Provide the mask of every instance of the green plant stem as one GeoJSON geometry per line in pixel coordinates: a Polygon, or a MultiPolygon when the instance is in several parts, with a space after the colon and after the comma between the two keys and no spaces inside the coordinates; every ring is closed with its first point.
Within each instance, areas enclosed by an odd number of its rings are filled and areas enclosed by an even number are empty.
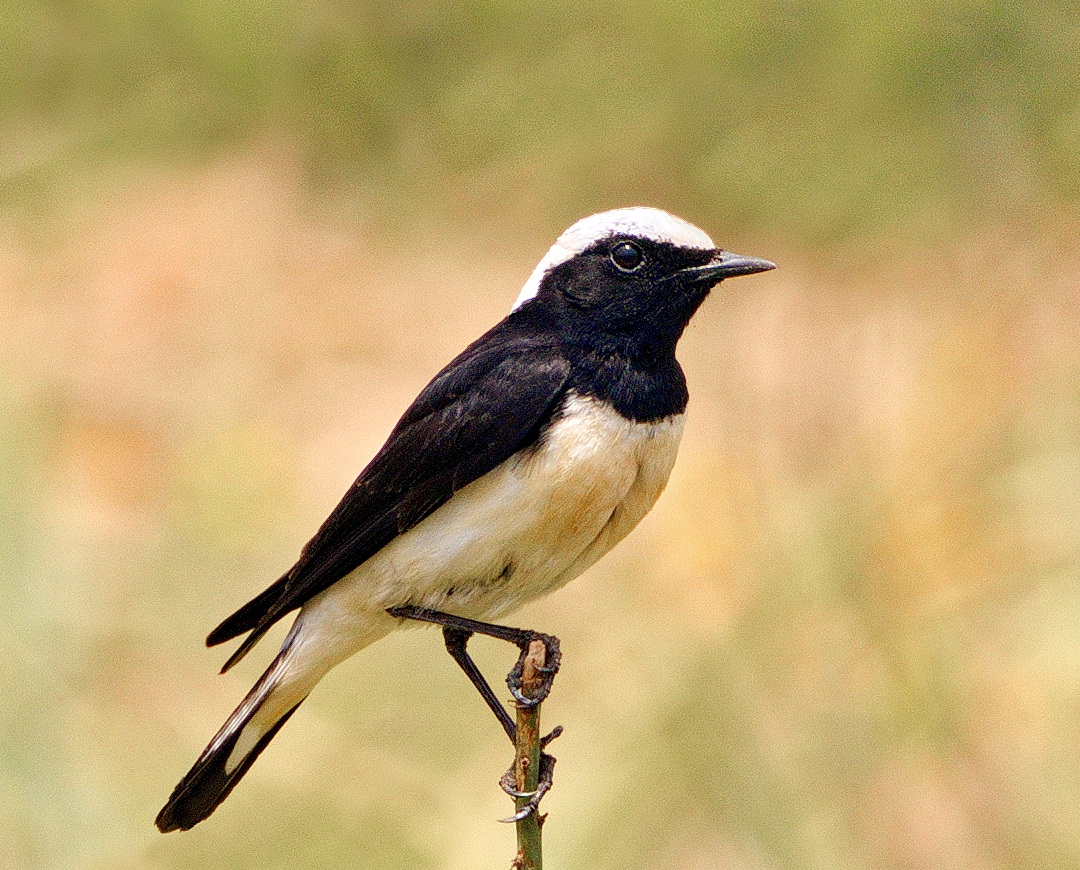
{"type": "MultiPolygon", "coordinates": [[[[540,728],[540,705],[529,708],[518,707],[516,713],[516,752],[513,771],[517,791],[525,793],[533,792],[537,789],[539,780],[541,747],[540,728]]],[[[541,819],[538,809],[516,823],[518,851],[511,870],[542,870],[541,819]]],[[[521,685],[522,693],[528,698],[534,697],[539,689],[540,675],[537,669],[544,666],[546,659],[546,651],[542,641],[536,640],[531,643],[523,665],[521,685]]],[[[524,807],[529,798],[518,798],[515,803],[518,810],[524,807]]]]}

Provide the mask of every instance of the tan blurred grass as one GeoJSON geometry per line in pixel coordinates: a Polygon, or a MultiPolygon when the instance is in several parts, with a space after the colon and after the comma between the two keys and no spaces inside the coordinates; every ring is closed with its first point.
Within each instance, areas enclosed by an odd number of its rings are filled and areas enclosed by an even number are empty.
{"type": "MultiPolygon", "coordinates": [[[[552,867],[1069,867],[1080,863],[1078,736],[1080,499],[1076,226],[991,227],[969,237],[837,252],[826,262],[756,243],[748,252],[778,258],[781,270],[718,292],[688,331],[680,353],[692,387],[692,417],[671,487],[641,529],[587,576],[516,619],[563,636],[567,662],[546,716],[566,725],[546,842],[552,867]]],[[[307,194],[289,151],[267,145],[198,167],[127,175],[111,194],[72,205],[51,242],[29,241],[11,228],[0,241],[3,472],[3,715],[0,863],[16,867],[504,867],[513,835],[492,821],[507,810],[494,782],[510,755],[429,632],[390,640],[343,667],[319,691],[213,820],[183,837],[160,838],[149,826],[157,806],[257,672],[257,661],[225,679],[214,676],[221,654],[200,648],[205,630],[280,572],[378,445],[416,390],[454,353],[502,315],[551,234],[533,226],[496,241],[483,231],[424,228],[403,240],[307,194]]],[[[505,650],[483,649],[489,668],[505,669],[505,650]]],[[[722,216],[690,215],[719,235],[722,216]]]]}

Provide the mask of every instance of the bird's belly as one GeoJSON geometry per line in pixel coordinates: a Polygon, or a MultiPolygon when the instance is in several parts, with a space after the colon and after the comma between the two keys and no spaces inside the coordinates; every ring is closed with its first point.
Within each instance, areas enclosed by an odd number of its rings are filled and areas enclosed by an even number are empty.
{"type": "Polygon", "coordinates": [[[682,414],[653,423],[636,423],[621,416],[609,404],[572,395],[537,447],[522,451],[460,491],[414,528],[396,538],[347,577],[319,596],[343,618],[354,608],[368,613],[407,603],[480,619],[494,619],[570,581],[603,555],[638,523],[659,497],[673,466],[684,422],[682,414]]]}

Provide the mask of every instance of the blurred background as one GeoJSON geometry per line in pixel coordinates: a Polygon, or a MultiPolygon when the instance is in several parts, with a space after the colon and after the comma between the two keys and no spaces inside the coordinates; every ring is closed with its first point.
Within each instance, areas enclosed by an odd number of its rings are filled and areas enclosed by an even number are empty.
{"type": "MultiPolygon", "coordinates": [[[[724,247],[778,261],[777,272],[724,285],[698,314],[679,349],[693,395],[682,453],[666,495],[638,531],[585,576],[512,621],[562,636],[565,662],[544,717],[565,727],[544,841],[551,868],[782,868],[1067,868],[1080,866],[1080,226],[1080,15],[1074,3],[970,0],[747,0],[729,3],[268,0],[0,0],[0,867],[129,870],[185,868],[507,868],[514,851],[509,802],[495,784],[511,758],[505,739],[431,631],[390,638],[337,669],[299,711],[221,810],[189,834],[160,836],[151,821],[171,789],[270,658],[280,631],[225,678],[215,675],[227,652],[202,647],[207,630],[284,571],[419,389],[456,352],[504,315],[531,268],[561,229],[592,211],[630,204],[662,206],[701,225],[724,247]]],[[[477,640],[480,661],[499,680],[514,651],[477,640]]]]}

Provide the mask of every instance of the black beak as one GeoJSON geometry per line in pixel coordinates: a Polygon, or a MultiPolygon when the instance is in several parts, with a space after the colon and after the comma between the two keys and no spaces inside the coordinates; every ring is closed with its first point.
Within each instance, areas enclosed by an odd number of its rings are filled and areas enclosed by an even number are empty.
{"type": "Polygon", "coordinates": [[[713,285],[727,278],[753,274],[774,269],[776,265],[770,261],[759,258],[744,256],[725,251],[717,251],[711,261],[705,265],[684,269],[677,273],[679,278],[691,284],[707,283],[713,285]]]}

